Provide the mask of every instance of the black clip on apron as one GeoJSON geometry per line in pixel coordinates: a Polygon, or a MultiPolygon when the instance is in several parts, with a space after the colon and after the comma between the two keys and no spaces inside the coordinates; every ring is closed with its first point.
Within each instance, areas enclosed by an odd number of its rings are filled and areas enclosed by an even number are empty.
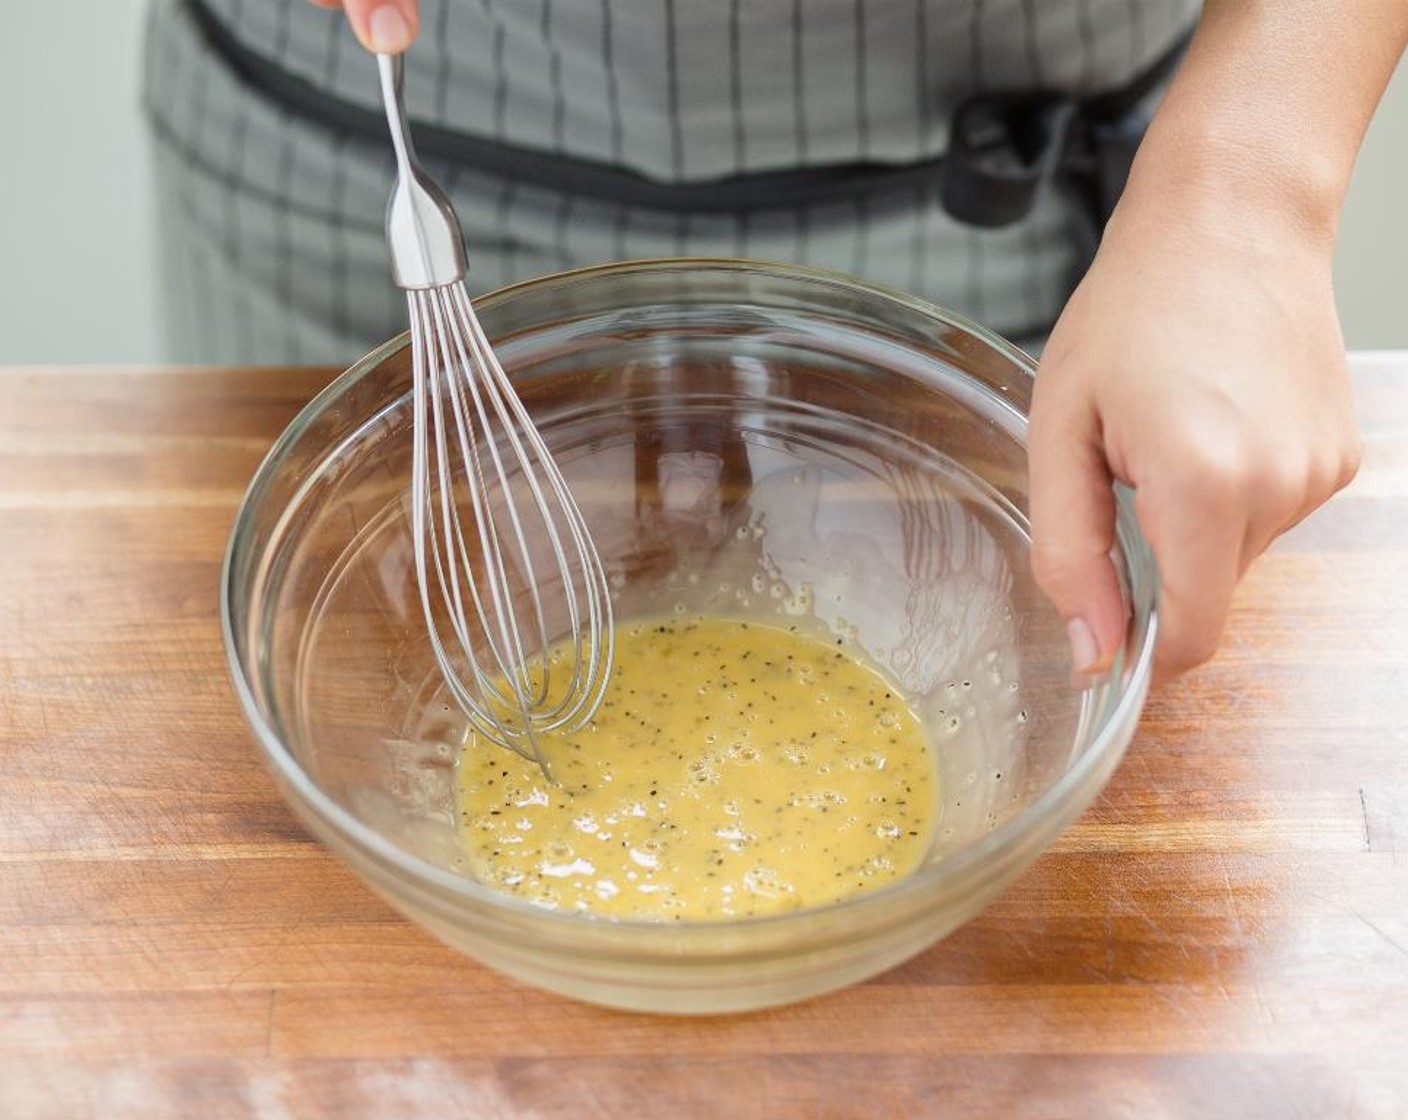
{"type": "Polygon", "coordinates": [[[1097,228],[1103,228],[1124,189],[1136,152],[1150,121],[1143,101],[1171,77],[1186,50],[1186,37],[1125,88],[1082,101],[1059,94],[988,94],[967,99],[958,106],[952,118],[949,147],[940,174],[940,203],[958,221],[984,228],[1000,228],[1017,222],[1029,213],[1041,188],[1060,178],[1075,189],[1097,228]]]}

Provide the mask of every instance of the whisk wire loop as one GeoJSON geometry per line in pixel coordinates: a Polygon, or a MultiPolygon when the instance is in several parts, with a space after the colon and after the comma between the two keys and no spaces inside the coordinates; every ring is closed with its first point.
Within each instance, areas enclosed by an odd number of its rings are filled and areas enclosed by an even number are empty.
{"type": "MultiPolygon", "coordinates": [[[[481,519],[481,542],[490,561],[490,571],[499,577],[489,585],[494,596],[494,617],[502,620],[508,617],[507,582],[502,544],[491,504],[484,500],[489,493],[509,494],[512,486],[497,439],[485,441],[485,447],[492,462],[497,490],[485,479],[479,447],[465,439],[464,411],[458,410],[463,453],[471,455],[474,474],[479,483],[475,515],[481,519]]],[[[550,694],[550,665],[547,657],[548,631],[541,602],[536,592],[529,595],[537,644],[538,681],[534,682],[519,628],[502,627],[500,636],[509,664],[500,657],[500,668],[506,678],[512,672],[516,677],[516,687],[530,697],[530,706],[541,709],[550,694]]],[[[482,376],[463,377],[473,402],[481,431],[492,432],[496,429],[490,417],[502,417],[502,402],[493,399],[493,386],[482,376]]],[[[525,535],[522,518],[508,516],[514,553],[528,589],[538,588],[538,574],[525,535]]],[[[482,373],[485,367],[467,353],[464,343],[468,333],[462,320],[451,330],[460,363],[455,369],[482,373]]],[[[532,469],[522,471],[536,498],[540,497],[532,469]]],[[[550,517],[542,521],[549,538],[555,540],[557,531],[550,517]]],[[[515,450],[519,449],[512,425],[503,427],[515,450]]],[[[452,372],[448,380],[454,396],[459,378],[452,372]]],[[[449,292],[452,312],[457,297],[463,290],[449,292]]],[[[515,462],[531,468],[521,453],[515,462]]]]}
{"type": "Polygon", "coordinates": [[[483,332],[466,294],[452,288],[411,291],[417,424],[427,430],[415,443],[412,497],[417,570],[432,647],[452,695],[481,734],[544,765],[537,735],[584,725],[600,706],[614,647],[608,580],[579,508],[483,332]],[[555,666],[548,655],[556,625],[564,632],[565,663],[555,666]]]}
{"type": "MultiPolygon", "coordinates": [[[[436,393],[437,427],[443,433],[445,427],[439,411],[446,396],[453,419],[459,459],[469,470],[468,493],[478,534],[479,552],[485,559],[486,582],[491,601],[487,609],[481,594],[460,518],[455,515],[454,473],[450,470],[440,476],[445,534],[452,544],[475,603],[477,618],[484,624],[485,639],[499,673],[506,681],[520,672],[519,687],[527,676],[522,643],[516,629],[510,628],[507,595],[508,578],[498,529],[488,497],[492,483],[486,479],[478,442],[472,437],[472,419],[465,411],[463,395],[466,388],[473,397],[481,433],[491,431],[471,368],[461,354],[453,354],[449,347],[454,340],[444,321],[444,309],[435,301],[433,318],[443,364],[436,373],[444,382],[444,394],[436,393]],[[471,370],[469,377],[460,378],[463,370],[471,370]]],[[[501,460],[490,443],[500,488],[508,485],[501,460]]],[[[525,579],[532,587],[535,576],[524,544],[525,579]]],[[[442,446],[439,463],[452,464],[448,450],[442,446]]],[[[514,523],[520,545],[522,541],[521,525],[514,523]]],[[[420,292],[410,298],[426,298],[420,292]]],[[[464,615],[456,612],[457,623],[464,615]]],[[[495,690],[496,699],[503,695],[495,690]]]]}

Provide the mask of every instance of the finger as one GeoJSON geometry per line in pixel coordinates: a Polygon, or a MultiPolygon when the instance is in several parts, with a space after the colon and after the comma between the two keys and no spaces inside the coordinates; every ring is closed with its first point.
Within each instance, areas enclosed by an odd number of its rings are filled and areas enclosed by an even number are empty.
{"type": "Polygon", "coordinates": [[[1303,445],[1287,447],[1272,457],[1274,461],[1292,466],[1285,468],[1291,473],[1279,478],[1272,471],[1257,492],[1264,494],[1280,483],[1286,496],[1282,502],[1258,503],[1249,521],[1243,547],[1242,574],[1277,538],[1295,528],[1334,495],[1349,485],[1357,474],[1362,457],[1362,440],[1352,429],[1348,434],[1331,435],[1321,440],[1321,450],[1311,452],[1308,460],[1303,459],[1306,450],[1303,445]]]}
{"type": "Polygon", "coordinates": [[[1164,681],[1208,660],[1216,650],[1239,576],[1244,568],[1244,544],[1247,534],[1247,518],[1237,487],[1218,484],[1218,473],[1189,468],[1142,484],[1136,492],[1136,515],[1156,560],[1160,582],[1159,635],[1155,656],[1155,678],[1164,681]]]}
{"type": "Polygon", "coordinates": [[[418,0],[344,0],[343,6],[355,34],[364,47],[372,52],[394,54],[406,51],[418,32],[418,0]]]}
{"type": "Polygon", "coordinates": [[[1125,630],[1125,608],[1117,575],[1110,556],[1115,530],[1115,504],[1111,474],[1099,439],[1098,424],[1093,412],[1043,393],[1040,375],[1032,413],[1029,446],[1033,576],[1066,622],[1073,667],[1079,675],[1105,672],[1122,643],[1125,630]]]}

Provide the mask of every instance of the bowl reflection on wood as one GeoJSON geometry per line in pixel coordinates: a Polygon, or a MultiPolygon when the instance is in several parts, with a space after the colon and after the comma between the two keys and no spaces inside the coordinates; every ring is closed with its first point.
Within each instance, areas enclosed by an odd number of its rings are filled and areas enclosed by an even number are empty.
{"type": "Polygon", "coordinates": [[[796,1000],[873,975],[927,946],[973,915],[1043,850],[1104,784],[1132,733],[1147,684],[1154,629],[1153,567],[1124,502],[1116,556],[1131,608],[1126,644],[1109,676],[1080,691],[1072,686],[1063,628],[1028,574],[1025,433],[1033,370],[1028,358],[977,327],[925,303],[829,274],[740,262],[677,261],[608,266],[522,284],[479,301],[480,318],[578,499],[608,569],[618,619],[675,611],[786,621],[848,643],[883,669],[911,700],[932,742],[940,796],[934,846],[920,870],[898,884],[826,907],[725,924],[614,923],[544,910],[472,880],[456,832],[454,763],[466,729],[439,682],[416,592],[406,491],[410,467],[410,364],[403,338],[368,356],[310,404],[278,442],[252,484],[230,542],[223,599],[231,666],[244,707],[285,793],[309,828],[409,917],[490,966],[539,986],[614,1006],[672,1012],[730,1011],[796,1000]]]}

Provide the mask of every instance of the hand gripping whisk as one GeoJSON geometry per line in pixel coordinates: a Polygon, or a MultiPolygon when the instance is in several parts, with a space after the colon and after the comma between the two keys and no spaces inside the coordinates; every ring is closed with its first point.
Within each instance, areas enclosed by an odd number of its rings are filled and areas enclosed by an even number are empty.
{"type": "Polygon", "coordinates": [[[486,339],[462,282],[467,269],[461,229],[446,195],[423,173],[414,156],[404,107],[401,56],[377,55],[381,87],[397,162],[397,178],[386,216],[395,283],[408,294],[414,386],[412,509],[416,571],[430,639],[447,686],[478,733],[548,768],[535,736],[554,730],[579,728],[595,714],[607,684],[614,639],[609,592],[602,563],[565,481],[486,339]],[[549,664],[550,640],[562,634],[566,656],[549,664]]]}

